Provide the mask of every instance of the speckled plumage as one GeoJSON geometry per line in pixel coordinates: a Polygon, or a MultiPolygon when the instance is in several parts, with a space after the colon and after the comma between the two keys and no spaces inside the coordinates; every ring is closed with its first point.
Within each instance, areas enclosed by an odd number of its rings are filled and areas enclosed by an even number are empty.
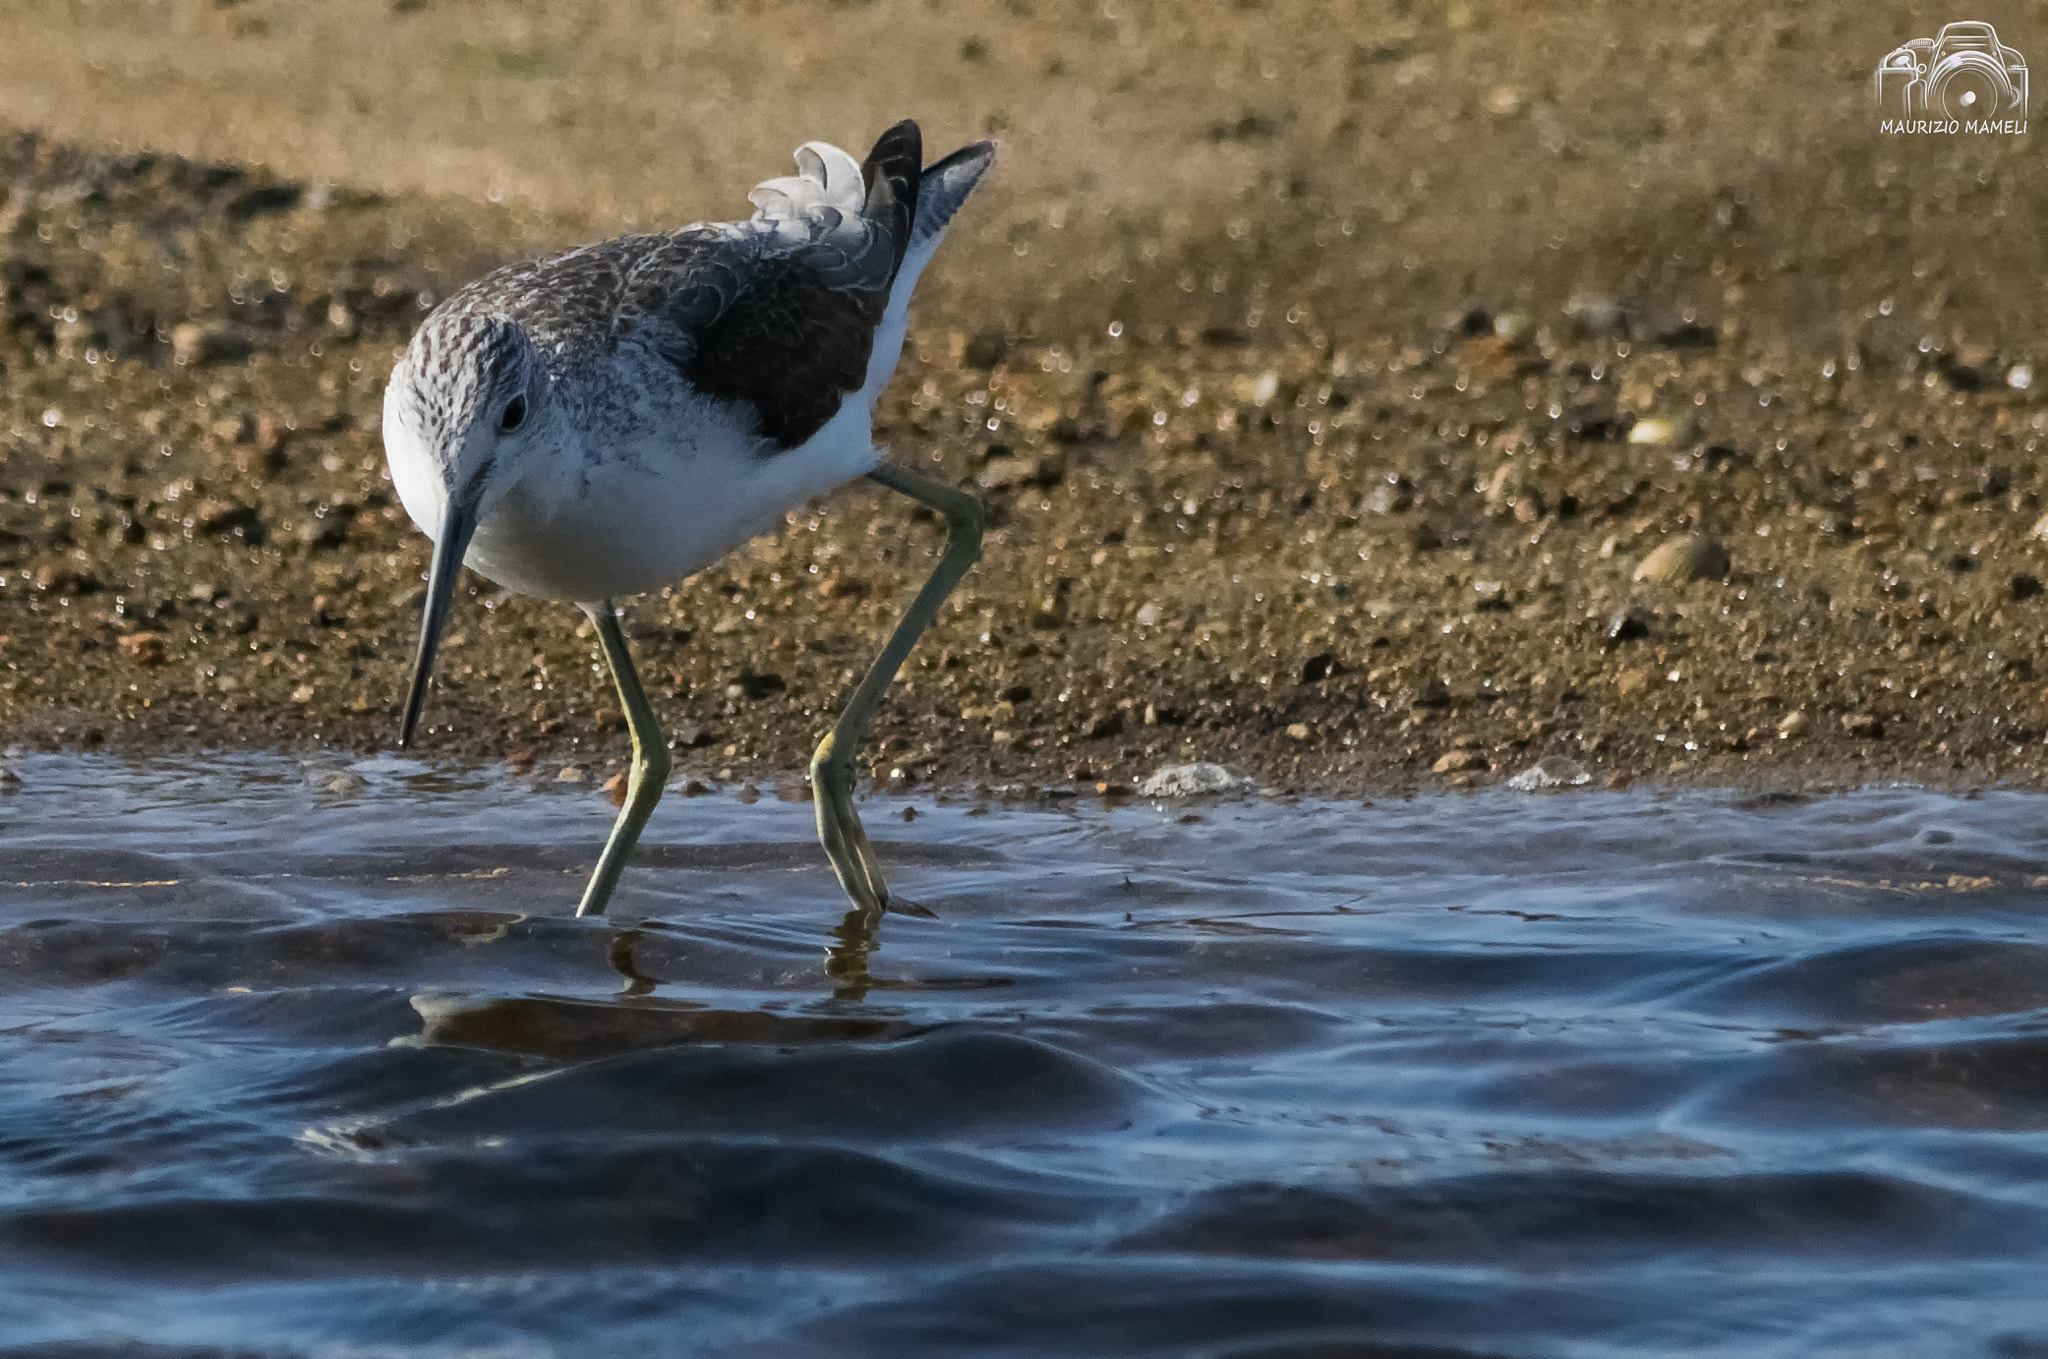
{"type": "Polygon", "coordinates": [[[452,495],[477,497],[480,515],[467,563],[518,591],[578,601],[641,592],[702,568],[766,526],[780,512],[874,466],[868,415],[897,358],[907,297],[944,224],[986,167],[990,148],[972,147],[922,172],[914,123],[886,133],[864,164],[817,142],[798,151],[799,175],[757,186],[749,221],[692,225],[667,234],[620,238],[493,272],[453,293],[423,323],[393,374],[386,401],[385,438],[399,495],[424,531],[437,534],[452,495]],[[524,401],[519,427],[490,436],[514,398],[524,401]]]}
{"type": "Polygon", "coordinates": [[[411,516],[436,541],[399,744],[412,742],[459,572],[466,565],[521,593],[575,601],[585,609],[610,669],[634,744],[625,800],[577,913],[602,913],[669,773],[667,748],[611,603],[710,565],[801,501],[863,474],[944,514],[949,534],[942,558],[812,760],[820,841],[862,920],[878,919],[890,897],[853,805],[853,751],[889,680],[980,549],[983,512],[975,497],[902,468],[878,465],[870,413],[901,352],[910,295],[947,222],[991,163],[993,147],[971,146],[923,170],[918,127],[907,121],[882,135],[864,165],[820,142],[798,149],[799,174],[756,186],[752,219],[616,240],[493,273],[456,292],[428,317],[394,371],[385,397],[384,434],[394,487],[411,516]]]}

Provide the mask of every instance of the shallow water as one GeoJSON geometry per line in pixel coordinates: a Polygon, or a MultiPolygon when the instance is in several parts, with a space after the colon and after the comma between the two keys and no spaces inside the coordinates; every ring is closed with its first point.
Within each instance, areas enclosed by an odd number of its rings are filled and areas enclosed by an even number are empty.
{"type": "Polygon", "coordinates": [[[314,792],[296,761],[249,758],[142,767],[100,758],[27,757],[0,821],[0,1356],[1195,1355],[1249,1359],[1411,1355],[2048,1356],[2048,801],[1887,791],[1803,802],[1714,795],[1490,794],[1359,805],[1244,803],[1040,810],[874,799],[865,811],[900,891],[937,915],[889,918],[866,972],[833,935],[842,908],[801,804],[714,797],[666,801],[607,924],[567,918],[611,811],[598,797],[513,783],[502,772],[371,761],[355,794],[314,792]]]}

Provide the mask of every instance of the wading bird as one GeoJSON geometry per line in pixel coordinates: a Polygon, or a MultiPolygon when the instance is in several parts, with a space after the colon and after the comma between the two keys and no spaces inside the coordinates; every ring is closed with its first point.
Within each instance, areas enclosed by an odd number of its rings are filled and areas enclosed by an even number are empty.
{"type": "Polygon", "coordinates": [[[641,686],[612,600],[657,588],[710,566],[803,501],[863,475],[943,514],[949,535],[941,560],[813,757],[811,772],[820,840],[856,911],[873,920],[890,904],[883,876],[854,809],[854,751],[889,682],[952,588],[979,556],[983,508],[973,496],[882,460],[872,441],[871,410],[899,360],[911,293],[948,223],[992,163],[994,146],[976,143],[924,168],[918,126],[908,120],[884,132],[863,164],[834,146],[812,141],[796,152],[799,174],[756,186],[751,219],[613,240],[493,272],[450,295],[421,324],[387,385],[382,428],[393,482],[406,511],[435,544],[399,746],[411,745],[457,579],[464,564],[514,592],[577,603],[593,622],[630,728],[633,756],[624,804],[578,907],[578,915],[602,913],[669,774],[668,746],[641,686]]]}

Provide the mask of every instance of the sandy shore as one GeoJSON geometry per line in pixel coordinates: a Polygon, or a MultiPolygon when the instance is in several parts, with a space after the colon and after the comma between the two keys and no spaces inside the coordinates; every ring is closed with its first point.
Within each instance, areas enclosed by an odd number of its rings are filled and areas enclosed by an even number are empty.
{"type": "MultiPolygon", "coordinates": [[[[994,518],[984,560],[906,670],[868,751],[883,780],[1127,786],[1165,764],[1214,759],[1280,787],[1342,791],[1495,780],[1555,754],[1601,778],[1805,785],[1888,779],[2036,784],[2048,770],[2040,442],[2047,419],[2036,284],[2047,205],[2024,138],[1882,138],[1866,69],[1922,25],[1908,13],[1823,5],[1746,29],[1576,9],[1515,30],[1458,5],[1427,21],[1396,15],[1327,51],[1307,7],[1217,37],[1206,85],[1162,40],[1094,10],[944,37],[945,78],[907,95],[987,110],[952,131],[1006,137],[1004,177],[949,240],[880,422],[893,456],[984,490],[994,518]],[[1059,94],[1075,84],[1150,137],[1157,168],[1059,94]],[[1266,75],[1257,24],[1314,80],[1266,75]]],[[[574,117],[548,141],[546,109],[573,108],[587,50],[623,36],[514,35],[476,56],[430,6],[417,33],[443,102],[409,125],[373,90],[373,130],[292,150],[218,82],[179,95],[214,111],[156,132],[113,32],[71,51],[46,18],[41,74],[17,72],[0,113],[45,126],[0,137],[0,713],[10,742],[141,751],[234,745],[380,750],[392,741],[426,553],[381,475],[381,384],[425,304],[495,263],[639,222],[730,214],[787,153],[707,135],[679,149],[693,174],[654,185],[627,154],[590,168],[582,196],[522,188],[516,149],[449,133],[489,114],[535,139],[534,164],[570,164],[585,144],[574,117]],[[406,157],[364,155],[442,130],[448,193],[391,179],[406,157]]],[[[793,780],[839,699],[937,553],[939,527],[859,487],[810,507],[721,567],[633,605],[633,635],[686,776],[793,780]]],[[[452,625],[425,748],[605,768],[626,738],[573,609],[504,596],[474,577],[452,625]]],[[[321,35],[249,4],[189,21],[272,52],[285,73],[321,35]]],[[[787,133],[760,136],[869,135],[823,118],[787,133]]],[[[613,97],[651,98],[644,70],[613,97]]]]}

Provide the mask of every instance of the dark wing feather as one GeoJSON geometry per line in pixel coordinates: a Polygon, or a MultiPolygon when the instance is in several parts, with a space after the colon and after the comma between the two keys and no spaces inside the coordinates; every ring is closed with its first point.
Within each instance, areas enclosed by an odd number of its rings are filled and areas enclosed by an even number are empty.
{"type": "MultiPolygon", "coordinates": [[[[884,317],[892,284],[910,240],[921,165],[921,137],[916,123],[906,120],[882,134],[861,169],[866,195],[858,221],[838,221],[832,213],[813,222],[809,239],[792,239],[787,229],[759,228],[722,241],[708,256],[692,250],[685,284],[660,297],[635,298],[646,311],[666,321],[682,344],[663,347],[693,387],[707,395],[753,407],[763,435],[785,450],[803,444],[837,413],[845,396],[864,385],[874,331],[884,317]]],[[[640,275],[658,288],[662,269],[640,275]]]]}
{"type": "Polygon", "coordinates": [[[915,120],[905,120],[886,131],[876,142],[862,168],[863,182],[869,187],[863,217],[884,226],[895,247],[895,263],[899,266],[910,241],[912,224],[916,214],[922,162],[921,132],[915,120]]]}
{"type": "Polygon", "coordinates": [[[836,414],[844,397],[864,385],[874,331],[884,315],[893,267],[856,269],[843,253],[827,244],[755,251],[742,268],[718,267],[671,300],[662,313],[688,335],[687,354],[670,352],[690,384],[710,397],[748,405],[757,413],[762,434],[785,450],[802,444],[836,414]]]}
{"type": "Polygon", "coordinates": [[[666,236],[627,238],[598,244],[540,263],[502,270],[463,289],[469,305],[519,321],[540,348],[564,354],[625,342],[644,344],[670,362],[700,393],[754,410],[763,436],[785,451],[809,440],[865,382],[874,329],[880,324],[915,221],[921,148],[917,125],[906,121],[883,134],[863,167],[864,201],[857,220],[843,220],[829,208],[806,220],[686,228],[666,236]]]}

